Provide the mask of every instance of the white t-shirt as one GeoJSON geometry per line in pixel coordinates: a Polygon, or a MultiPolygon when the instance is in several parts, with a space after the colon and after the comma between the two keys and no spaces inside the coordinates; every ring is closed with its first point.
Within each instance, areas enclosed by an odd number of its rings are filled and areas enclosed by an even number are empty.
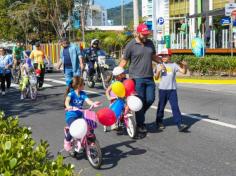
{"type": "MultiPolygon", "coordinates": [[[[176,81],[176,74],[179,70],[180,67],[175,63],[164,63],[162,64],[166,67],[166,71],[161,71],[160,76],[160,80],[161,78],[159,85],[159,89],[166,90],[176,90],[177,86],[176,81]]],[[[159,64],[158,63],[157,68],[160,68],[161,64],[159,64]]]]}

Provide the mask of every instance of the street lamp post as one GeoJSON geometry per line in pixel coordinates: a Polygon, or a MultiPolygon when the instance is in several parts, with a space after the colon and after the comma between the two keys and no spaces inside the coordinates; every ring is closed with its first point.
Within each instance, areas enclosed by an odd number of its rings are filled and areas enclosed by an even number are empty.
{"type": "Polygon", "coordinates": [[[134,29],[135,31],[139,23],[139,19],[138,4],[138,0],[133,0],[133,8],[134,22],[134,29]]]}

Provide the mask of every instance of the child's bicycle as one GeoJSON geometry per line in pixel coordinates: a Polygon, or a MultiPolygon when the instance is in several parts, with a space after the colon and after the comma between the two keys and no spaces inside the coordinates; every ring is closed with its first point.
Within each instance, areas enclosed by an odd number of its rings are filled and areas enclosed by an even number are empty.
{"type": "MultiPolygon", "coordinates": [[[[122,112],[120,117],[119,118],[116,123],[118,130],[121,130],[121,132],[125,132],[125,130],[131,139],[135,138],[137,133],[136,128],[136,122],[134,118],[135,118],[135,112],[134,112],[130,110],[127,113],[125,109],[125,107],[122,112]]],[[[104,126],[104,131],[107,132],[107,127],[104,126]]],[[[116,100],[114,99],[110,101],[112,102],[110,103],[112,103],[116,100]]]]}
{"type": "Polygon", "coordinates": [[[24,98],[30,98],[34,100],[37,98],[37,78],[35,74],[36,73],[31,73],[29,76],[25,77],[22,78],[22,82],[26,81],[27,83],[26,82],[26,87],[23,94],[24,98]]]}
{"type": "MultiPolygon", "coordinates": [[[[102,154],[100,146],[98,140],[97,140],[95,135],[93,132],[94,130],[97,126],[96,117],[96,113],[91,109],[95,106],[92,106],[88,109],[82,109],[74,108],[71,110],[68,111],[75,111],[79,110],[83,112],[84,116],[85,121],[86,120],[88,127],[87,133],[85,137],[83,139],[79,139],[73,138],[71,142],[73,154],[75,157],[80,153],[81,149],[81,148],[85,150],[82,151],[86,153],[85,154],[90,164],[93,168],[98,169],[101,167],[102,161],[102,154]]],[[[64,132],[69,131],[69,127],[65,127],[64,132]]],[[[59,153],[60,153],[66,149],[62,149],[59,153]]]]}
{"type": "Polygon", "coordinates": [[[132,111],[127,112],[129,113],[125,113],[125,109],[122,113],[122,114],[118,121],[118,129],[121,128],[123,132],[124,131],[126,130],[128,135],[129,135],[129,137],[133,139],[134,138],[135,138],[137,133],[136,128],[136,122],[134,118],[135,117],[135,113],[132,111]]]}

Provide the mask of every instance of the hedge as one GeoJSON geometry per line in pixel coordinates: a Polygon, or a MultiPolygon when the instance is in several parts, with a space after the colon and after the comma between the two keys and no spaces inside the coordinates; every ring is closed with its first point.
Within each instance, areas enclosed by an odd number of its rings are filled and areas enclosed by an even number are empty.
{"type": "Polygon", "coordinates": [[[49,144],[45,141],[41,141],[36,147],[36,143],[33,139],[31,134],[31,130],[25,127],[19,126],[19,122],[18,118],[9,117],[4,119],[4,113],[0,111],[0,127],[1,131],[0,136],[0,175],[7,176],[14,176],[34,175],[41,176],[47,175],[54,176],[68,176],[73,175],[73,165],[69,164],[67,165],[63,163],[63,157],[59,154],[55,160],[49,159],[49,155],[48,148],[49,144]]]}
{"type": "Polygon", "coordinates": [[[208,55],[204,57],[206,58],[197,58],[193,55],[173,55],[171,58],[171,60],[178,63],[182,60],[184,60],[188,62],[188,66],[191,74],[197,73],[199,74],[218,75],[225,74],[230,75],[234,75],[232,74],[236,73],[236,57],[227,56],[213,55],[208,55]]]}

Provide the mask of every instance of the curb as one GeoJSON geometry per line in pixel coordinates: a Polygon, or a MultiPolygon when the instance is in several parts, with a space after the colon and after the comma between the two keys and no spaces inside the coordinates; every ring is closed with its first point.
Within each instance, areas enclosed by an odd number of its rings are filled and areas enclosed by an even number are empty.
{"type": "MultiPolygon", "coordinates": [[[[236,85],[236,80],[209,80],[193,79],[184,79],[178,78],[176,79],[177,83],[193,84],[202,84],[217,85],[236,85]]],[[[156,81],[158,80],[155,80],[156,83],[160,82],[160,80],[156,81]]]]}

